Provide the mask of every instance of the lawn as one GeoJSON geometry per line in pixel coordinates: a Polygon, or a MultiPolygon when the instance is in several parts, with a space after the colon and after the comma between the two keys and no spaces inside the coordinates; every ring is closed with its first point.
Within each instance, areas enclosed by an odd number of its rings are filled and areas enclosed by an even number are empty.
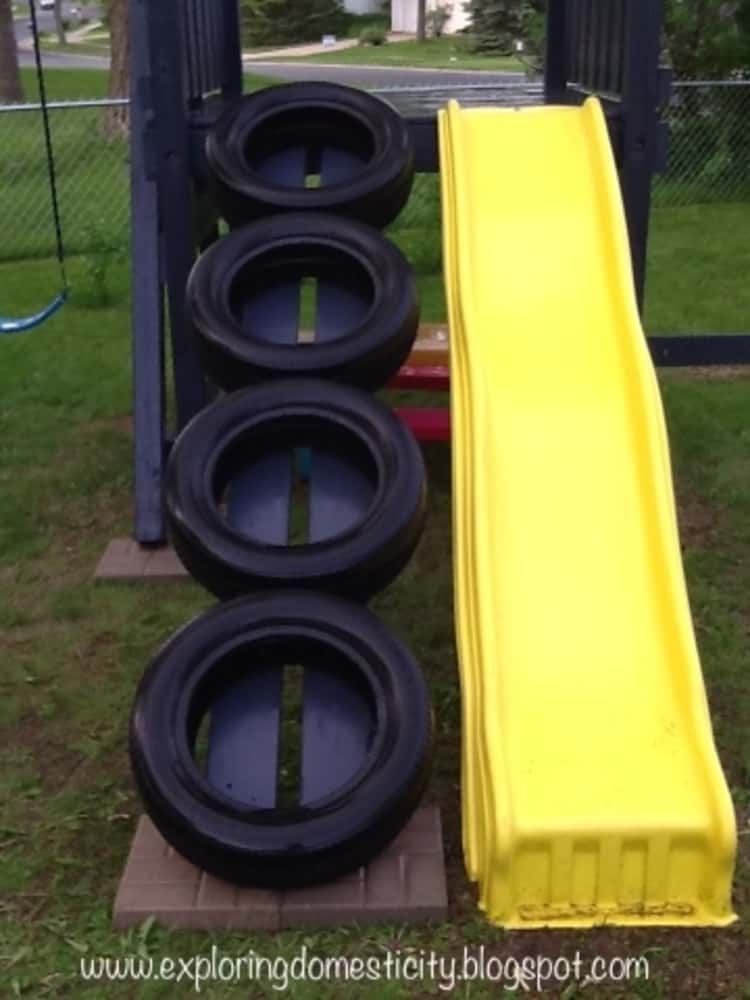
{"type": "MultiPolygon", "coordinates": [[[[376,611],[407,642],[428,676],[437,722],[436,762],[428,799],[442,806],[450,897],[450,921],[425,928],[382,927],[273,934],[168,933],[150,924],[126,934],[111,931],[110,908],[140,808],[129,772],[126,748],[127,718],[137,680],[161,641],[212,600],[193,584],[93,584],[92,571],[107,541],[131,529],[131,417],[127,262],[116,255],[99,254],[110,266],[101,284],[90,257],[70,260],[73,300],[48,324],[24,338],[0,339],[0,568],[0,971],[8,997],[171,998],[177,994],[166,982],[95,984],[76,980],[81,956],[140,954],[186,958],[218,946],[221,953],[293,957],[304,943],[314,955],[382,956],[384,949],[434,948],[444,955],[458,955],[465,943],[499,955],[649,955],[650,981],[564,991],[565,1000],[681,997],[734,1000],[750,997],[746,974],[750,916],[748,838],[742,836],[734,899],[743,922],[724,932],[633,930],[508,935],[485,924],[463,873],[459,835],[459,702],[451,613],[450,486],[449,447],[425,447],[430,486],[429,526],[416,555],[400,579],[373,603],[376,611]]],[[[661,377],[674,461],[686,571],[719,751],[730,782],[742,832],[750,816],[750,688],[746,676],[750,577],[749,379],[696,378],[676,371],[661,377]]],[[[651,329],[747,329],[750,312],[747,284],[750,205],[661,210],[654,214],[647,323],[651,329]]],[[[392,234],[415,261],[422,295],[424,319],[444,319],[433,181],[426,178],[392,234]]],[[[56,284],[54,263],[41,260],[0,264],[3,312],[23,314],[39,306],[56,284]]],[[[395,998],[441,994],[434,984],[384,983],[294,984],[294,997],[395,998]]],[[[276,995],[269,984],[233,986],[205,983],[201,995],[212,998],[276,995]]],[[[473,983],[456,994],[474,1000],[505,995],[489,984],[473,983]]]]}
{"type": "MultiPolygon", "coordinates": [[[[106,70],[96,69],[59,69],[51,68],[44,71],[47,97],[49,100],[68,101],[106,97],[108,74],[106,70]]],[[[20,70],[26,98],[29,102],[38,100],[38,93],[36,73],[34,69],[26,67],[20,70]]],[[[250,91],[266,84],[279,82],[269,78],[247,73],[244,78],[245,91],[250,91]]]]}
{"type": "MultiPolygon", "coordinates": [[[[108,135],[103,128],[105,111],[99,108],[81,108],[74,110],[50,110],[58,194],[66,246],[70,254],[92,249],[117,249],[127,245],[129,228],[129,170],[127,141],[108,135]]],[[[2,117],[8,152],[0,160],[0,216],[3,220],[3,240],[0,246],[0,260],[47,256],[54,243],[48,175],[41,115],[35,112],[13,112],[2,117]]],[[[91,90],[104,81],[104,74],[82,72],[84,76],[81,86],[88,84],[91,90]]],[[[50,90],[57,91],[58,80],[50,78],[50,90]]]]}
{"type": "MultiPolygon", "coordinates": [[[[65,101],[102,98],[106,97],[108,73],[104,70],[96,69],[62,69],[48,68],[44,72],[46,95],[49,100],[65,101]]],[[[28,67],[22,67],[21,74],[26,100],[30,102],[37,101],[39,96],[35,69],[28,67]]]]}
{"type": "Polygon", "coordinates": [[[651,332],[740,332],[750,330],[750,283],[745,279],[750,270],[750,202],[727,203],[653,209],[646,292],[646,325],[651,332]]]}
{"type": "Polygon", "coordinates": [[[423,42],[409,41],[390,42],[381,46],[362,45],[330,53],[296,58],[301,61],[344,65],[395,66],[422,68],[523,72],[523,66],[513,57],[471,53],[466,38],[454,35],[435,39],[428,39],[423,42]]]}
{"type": "Polygon", "coordinates": [[[107,57],[110,53],[110,44],[108,39],[104,38],[99,41],[94,40],[88,41],[66,41],[62,46],[54,35],[41,38],[41,46],[44,51],[59,52],[75,55],[107,57]]]}

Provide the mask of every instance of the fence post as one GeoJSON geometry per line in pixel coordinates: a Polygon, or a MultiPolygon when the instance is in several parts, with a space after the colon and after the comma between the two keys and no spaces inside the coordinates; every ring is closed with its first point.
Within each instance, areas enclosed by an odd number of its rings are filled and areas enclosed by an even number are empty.
{"type": "Polygon", "coordinates": [[[238,0],[223,0],[223,62],[225,75],[223,80],[222,93],[225,100],[239,96],[242,92],[243,86],[243,74],[241,40],[241,30],[240,13],[238,0]]]}
{"type": "MultiPolygon", "coordinates": [[[[195,257],[195,238],[192,214],[192,187],[187,119],[187,103],[182,24],[180,18],[181,4],[176,0],[161,0],[148,4],[149,31],[148,36],[153,108],[159,126],[156,130],[159,209],[163,257],[169,312],[178,428],[182,428],[206,403],[205,379],[195,351],[185,299],[186,282],[195,257]]],[[[140,42],[136,37],[131,44],[136,47],[140,42]]]]}
{"type": "Polygon", "coordinates": [[[162,504],[163,447],[165,418],[164,397],[164,350],[163,293],[159,248],[158,193],[152,144],[154,125],[148,59],[148,26],[145,8],[148,0],[131,0],[129,15],[130,38],[135,41],[130,47],[131,224],[132,270],[132,352],[135,508],[135,536],[140,543],[155,543],[164,539],[162,504]]]}
{"type": "Polygon", "coordinates": [[[631,0],[627,5],[622,105],[623,137],[620,177],[629,233],[635,286],[639,309],[643,309],[652,177],[659,163],[660,125],[659,119],[660,87],[659,65],[663,8],[663,0],[631,0]]]}

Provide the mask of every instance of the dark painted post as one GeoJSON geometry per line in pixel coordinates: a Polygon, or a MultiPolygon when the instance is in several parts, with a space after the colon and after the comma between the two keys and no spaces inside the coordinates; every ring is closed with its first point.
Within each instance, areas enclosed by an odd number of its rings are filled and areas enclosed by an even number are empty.
{"type": "Polygon", "coordinates": [[[130,47],[131,232],[132,248],[132,335],[135,515],[135,536],[140,543],[155,543],[164,539],[162,510],[162,479],[164,424],[164,331],[162,301],[163,290],[160,271],[157,181],[153,142],[155,126],[148,48],[147,0],[131,0],[129,11],[130,38],[136,40],[130,47]]]}
{"type": "Polygon", "coordinates": [[[158,122],[157,141],[160,222],[170,324],[178,428],[182,427],[206,402],[205,380],[195,351],[185,300],[186,282],[195,257],[195,237],[193,223],[187,108],[186,75],[183,47],[185,37],[182,20],[182,4],[177,0],[160,0],[148,4],[149,28],[149,44],[155,113],[158,122]]]}
{"type": "Polygon", "coordinates": [[[661,92],[659,68],[663,6],[662,0],[628,0],[625,16],[625,46],[622,103],[623,111],[623,141],[620,177],[628,224],[635,284],[639,307],[643,308],[652,176],[660,161],[660,133],[659,110],[661,92]]]}
{"type": "Polygon", "coordinates": [[[546,19],[546,40],[544,74],[544,83],[545,103],[564,103],[568,77],[567,0],[548,0],[546,19]]]}
{"type": "Polygon", "coordinates": [[[222,54],[224,73],[222,93],[226,100],[241,95],[243,87],[243,77],[240,14],[238,0],[222,0],[223,6],[223,16],[222,20],[223,36],[222,54]]]}

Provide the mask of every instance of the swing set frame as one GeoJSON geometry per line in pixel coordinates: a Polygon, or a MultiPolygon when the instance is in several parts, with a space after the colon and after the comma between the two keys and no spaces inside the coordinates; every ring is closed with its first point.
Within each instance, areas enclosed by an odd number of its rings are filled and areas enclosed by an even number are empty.
{"type": "MultiPolygon", "coordinates": [[[[130,0],[134,431],[135,435],[135,537],[140,544],[153,545],[165,542],[162,502],[163,469],[174,436],[209,400],[209,390],[195,351],[185,300],[186,280],[197,254],[218,237],[218,219],[208,191],[204,144],[206,133],[226,104],[241,96],[243,75],[238,0],[130,0]],[[167,383],[171,379],[175,407],[174,428],[167,427],[167,383]]],[[[671,72],[660,66],[662,7],[660,0],[548,0],[544,103],[578,104],[593,93],[602,99],[619,173],[631,244],[634,277],[639,304],[643,299],[652,177],[666,162],[669,132],[661,117],[670,95],[671,72]]],[[[750,334],[708,335],[676,335],[647,337],[654,362],[662,366],[750,364],[750,334]]],[[[439,168],[435,114],[406,118],[415,145],[417,171],[434,174],[439,168]]]]}

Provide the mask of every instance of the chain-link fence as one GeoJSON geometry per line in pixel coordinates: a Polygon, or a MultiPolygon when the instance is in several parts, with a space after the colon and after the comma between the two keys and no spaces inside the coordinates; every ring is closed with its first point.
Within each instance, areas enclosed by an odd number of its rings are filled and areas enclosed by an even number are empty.
{"type": "MultiPolygon", "coordinates": [[[[750,200],[750,82],[686,83],[676,83],[666,117],[672,129],[668,170],[655,180],[654,204],[663,207],[705,202],[750,200]]],[[[109,133],[104,119],[108,108],[117,101],[81,101],[49,105],[66,250],[70,255],[127,248],[129,238],[129,170],[127,141],[109,133]]],[[[52,255],[55,250],[41,119],[38,105],[0,107],[0,134],[3,152],[0,156],[0,261],[52,255]]],[[[522,80],[501,85],[476,85],[448,88],[425,87],[392,89],[378,91],[406,114],[429,114],[453,97],[465,104],[533,104],[541,102],[541,85],[522,80]]],[[[430,272],[439,266],[439,200],[437,177],[418,177],[410,203],[392,228],[419,271],[430,272]]]]}
{"type": "Polygon", "coordinates": [[[674,85],[671,99],[665,115],[670,127],[670,145],[667,171],[654,182],[654,202],[658,205],[682,205],[708,202],[750,200],[750,81],[726,81],[722,82],[679,82],[674,85]]]}
{"type": "MultiPolygon", "coordinates": [[[[107,109],[121,102],[91,100],[71,103],[54,102],[49,105],[58,193],[66,252],[72,255],[94,251],[125,248],[129,238],[129,179],[128,146],[126,139],[110,133],[106,126],[107,109]]],[[[50,256],[54,251],[54,236],[48,173],[40,108],[34,104],[0,107],[0,260],[50,256]]]]}

